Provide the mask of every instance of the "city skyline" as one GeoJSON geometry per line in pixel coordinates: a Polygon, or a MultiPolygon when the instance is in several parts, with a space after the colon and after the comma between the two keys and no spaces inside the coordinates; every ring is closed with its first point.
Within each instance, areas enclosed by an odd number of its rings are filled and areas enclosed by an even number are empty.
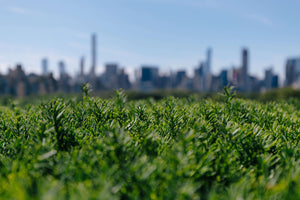
{"type": "MultiPolygon", "coordinates": [[[[90,77],[94,77],[98,76],[105,75],[107,67],[111,65],[120,67],[124,69],[124,72],[128,74],[132,83],[135,83],[139,77],[135,73],[140,70],[146,66],[158,68],[157,75],[164,76],[170,76],[175,73],[184,71],[184,73],[187,77],[192,78],[196,75],[194,70],[202,66],[203,68],[203,76],[212,75],[217,75],[221,73],[225,70],[230,71],[235,70],[241,68],[242,72],[243,81],[245,81],[243,84],[245,88],[247,84],[247,80],[245,77],[253,75],[254,74],[249,74],[249,49],[245,47],[241,48],[242,55],[239,64],[223,68],[217,72],[213,72],[211,65],[213,61],[213,49],[210,47],[206,48],[205,57],[196,64],[193,68],[189,69],[183,67],[178,69],[170,68],[168,71],[164,70],[158,65],[147,63],[149,64],[144,63],[134,69],[134,74],[130,74],[130,72],[126,71],[127,67],[117,62],[107,62],[103,64],[103,69],[99,70],[99,67],[97,67],[97,51],[98,53],[97,34],[93,32],[90,36],[90,55],[84,56],[79,57],[77,65],[73,67],[73,73],[67,70],[67,66],[65,60],[61,59],[55,62],[58,70],[57,74],[53,73],[57,70],[49,70],[49,62],[51,62],[47,57],[41,58],[40,67],[40,72],[35,72],[27,71],[25,66],[20,62],[8,68],[9,71],[5,73],[2,73],[2,75],[6,75],[17,66],[21,66],[24,67],[24,73],[28,75],[33,73],[34,74],[41,75],[43,76],[51,73],[55,77],[59,79],[63,73],[73,78],[77,79],[77,76],[81,76],[85,75],[90,77]],[[86,67],[86,60],[90,60],[91,65],[86,67]]],[[[262,69],[264,72],[268,69],[274,70],[273,66],[269,66],[262,69]]],[[[253,76],[259,79],[263,79],[265,77],[260,77],[255,74],[253,76]]],[[[282,82],[282,86],[284,85],[282,82]]],[[[289,58],[285,59],[288,60],[289,58]]]]}
{"type": "MultiPolygon", "coordinates": [[[[253,76],[259,79],[264,79],[265,73],[261,76],[257,76],[257,74],[253,74],[249,73],[249,53],[248,48],[244,46],[239,50],[242,51],[242,56],[241,63],[221,68],[220,71],[213,71],[211,66],[213,61],[213,47],[207,47],[204,53],[206,57],[203,58],[203,60],[198,60],[198,63],[192,68],[180,67],[182,68],[170,68],[166,70],[157,65],[149,63],[144,63],[134,68],[134,71],[127,71],[127,67],[117,62],[112,61],[103,63],[102,67],[99,71],[99,66],[97,66],[97,51],[98,53],[97,34],[93,32],[90,36],[90,55],[84,56],[79,57],[77,65],[72,68],[73,71],[68,70],[64,59],[57,60],[54,65],[58,66],[57,74],[55,70],[49,70],[49,61],[48,57],[44,57],[40,59],[41,63],[40,68],[40,72],[32,71],[26,71],[26,66],[24,66],[22,62],[18,62],[11,66],[6,70],[10,70],[19,65],[25,67],[25,73],[27,74],[34,73],[40,75],[45,75],[46,73],[50,73],[54,75],[54,77],[59,78],[63,74],[67,74],[74,78],[79,75],[83,75],[85,74],[94,76],[105,75],[105,70],[107,65],[116,65],[123,68],[129,76],[130,82],[135,83],[137,79],[136,72],[145,66],[157,67],[159,75],[162,76],[166,75],[169,76],[173,73],[176,73],[181,71],[185,71],[187,77],[192,78],[196,75],[194,70],[204,64],[204,74],[218,75],[220,73],[225,70],[228,71],[236,69],[241,68],[242,70],[243,77],[254,75],[253,76]],[[90,60],[90,66],[86,66],[85,63],[86,60],[90,60]]],[[[279,80],[279,86],[284,86],[285,76],[284,74],[278,74],[282,76],[281,80],[279,80]]],[[[271,65],[261,69],[264,72],[269,69],[271,69],[273,74],[274,67],[271,65]]],[[[288,59],[294,58],[295,57],[287,57],[285,61],[286,63],[288,59]]],[[[1,73],[5,75],[9,73],[9,71],[5,73],[1,73]]],[[[245,81],[244,85],[248,85],[245,81]]],[[[284,70],[285,70],[286,65],[285,63],[284,70]]]]}
{"type": "Polygon", "coordinates": [[[300,52],[298,33],[300,32],[295,23],[299,16],[297,8],[300,4],[297,0],[284,3],[277,1],[260,1],[242,2],[231,0],[224,1],[212,0],[199,1],[191,0],[183,1],[157,0],[97,1],[78,1],[74,4],[70,1],[58,2],[60,1],[42,2],[32,0],[24,1],[0,1],[2,5],[0,9],[0,20],[2,28],[0,35],[0,72],[7,72],[8,68],[21,62],[27,72],[41,73],[41,59],[46,57],[49,61],[48,69],[58,75],[57,63],[61,60],[65,61],[67,72],[72,74],[79,73],[79,58],[85,56],[86,69],[91,67],[90,54],[90,34],[94,32],[98,35],[97,69],[98,73],[103,72],[105,63],[110,62],[116,62],[126,67],[130,74],[133,75],[134,70],[144,64],[157,65],[163,71],[187,69],[190,75],[193,70],[205,57],[207,47],[213,48],[211,71],[217,73],[232,66],[240,67],[240,51],[244,46],[250,50],[249,61],[249,73],[260,77],[264,77],[264,69],[273,66],[274,71],[280,75],[282,81],[284,77],[284,70],[286,59],[290,57],[296,57],[300,52]]]}
{"type": "MultiPolygon", "coordinates": [[[[126,68],[122,67],[117,63],[106,63],[104,73],[97,75],[96,70],[97,56],[97,36],[94,32],[91,36],[91,45],[90,58],[92,64],[88,73],[84,73],[85,65],[85,58],[80,56],[79,69],[80,73],[74,76],[70,75],[67,71],[65,62],[61,59],[58,63],[59,77],[54,77],[53,71],[48,71],[48,59],[44,57],[41,61],[41,67],[42,73],[38,74],[32,73],[27,74],[20,63],[16,67],[9,70],[8,74],[0,74],[0,94],[21,97],[33,94],[40,94],[60,92],[67,93],[79,92],[81,87],[85,83],[89,83],[95,92],[103,90],[112,90],[121,88],[127,90],[146,91],[175,89],[176,90],[186,90],[198,92],[218,92],[226,86],[234,86],[236,91],[245,93],[256,92],[262,92],[280,87],[279,76],[274,72],[272,67],[264,69],[265,75],[263,79],[249,74],[249,49],[245,48],[241,49],[241,60],[240,65],[227,69],[223,69],[217,74],[213,74],[211,70],[213,48],[207,48],[206,57],[194,70],[193,75],[189,77],[186,70],[177,70],[173,71],[168,74],[162,74],[157,66],[153,65],[142,65],[139,69],[135,70],[134,80],[130,81],[126,68]]],[[[291,86],[294,88],[299,88],[299,58],[287,59],[285,86],[291,86]]]]}
{"type": "MultiPolygon", "coordinates": [[[[274,89],[279,87],[279,79],[278,75],[274,73],[272,68],[265,69],[265,78],[261,80],[257,77],[248,74],[248,57],[249,53],[248,49],[243,48],[241,52],[241,66],[227,70],[223,70],[218,74],[212,74],[210,69],[211,65],[211,61],[212,49],[207,48],[206,60],[202,61],[199,66],[194,69],[194,73],[192,77],[187,76],[186,70],[179,70],[167,75],[163,75],[159,73],[159,67],[148,65],[143,65],[136,72],[135,80],[132,82],[129,81],[129,77],[124,68],[114,63],[107,63],[105,66],[105,71],[100,75],[95,74],[96,59],[95,54],[97,50],[96,36],[94,33],[91,38],[91,59],[93,64],[90,69],[90,73],[84,73],[84,57],[80,58],[80,73],[75,76],[70,76],[66,70],[65,62],[61,60],[58,64],[59,72],[59,77],[55,78],[52,72],[47,70],[48,66],[48,60],[44,58],[41,62],[42,74],[29,73],[28,75],[20,64],[13,68],[6,74],[0,74],[0,95],[10,95],[22,98],[29,95],[38,94],[49,94],[58,92],[67,93],[78,93],[84,83],[89,83],[94,92],[106,90],[122,89],[148,92],[155,90],[187,90],[197,92],[216,92],[221,90],[226,86],[234,86],[235,90],[242,93],[257,92],[263,92],[269,90],[274,89]]],[[[299,67],[295,59],[288,61],[287,67],[287,77],[290,83],[288,86],[299,87],[299,73],[298,75],[299,67]]]]}

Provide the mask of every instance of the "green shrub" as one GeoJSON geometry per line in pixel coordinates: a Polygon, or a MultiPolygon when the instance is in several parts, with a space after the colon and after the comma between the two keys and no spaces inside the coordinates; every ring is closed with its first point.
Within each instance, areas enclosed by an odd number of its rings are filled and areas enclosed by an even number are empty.
{"type": "Polygon", "coordinates": [[[263,103],[258,101],[239,99],[231,90],[226,88],[223,94],[214,100],[210,99],[203,100],[194,95],[186,98],[165,97],[158,100],[151,98],[140,100],[129,100],[123,91],[116,91],[114,97],[109,100],[91,96],[87,86],[82,97],[65,99],[57,98],[35,105],[20,106],[20,104],[9,105],[0,108],[0,199],[300,199],[300,152],[299,148],[300,132],[300,101],[296,98],[286,101],[263,103]]]}

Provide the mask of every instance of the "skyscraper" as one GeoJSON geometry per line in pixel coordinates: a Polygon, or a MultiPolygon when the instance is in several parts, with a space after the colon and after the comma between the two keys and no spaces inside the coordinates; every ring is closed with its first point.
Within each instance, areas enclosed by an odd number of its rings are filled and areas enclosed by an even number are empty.
{"type": "Polygon", "coordinates": [[[145,65],[141,67],[140,76],[138,76],[139,80],[137,80],[138,84],[138,88],[141,90],[146,91],[150,91],[156,88],[157,88],[159,76],[159,72],[158,67],[146,65],[145,65]]]}
{"type": "Polygon", "coordinates": [[[220,81],[219,85],[220,83],[220,89],[221,89],[226,86],[228,85],[228,70],[222,70],[219,76],[219,80],[220,78],[219,83],[220,81]]]}
{"type": "Polygon", "coordinates": [[[83,76],[84,74],[84,70],[85,60],[83,55],[80,59],[80,76],[83,76]]]}
{"type": "Polygon", "coordinates": [[[289,86],[298,81],[300,76],[300,58],[289,58],[291,59],[287,59],[286,66],[286,76],[285,85],[288,86],[289,86]]]}
{"type": "Polygon", "coordinates": [[[64,61],[59,61],[58,64],[59,71],[60,77],[60,79],[63,79],[66,74],[65,64],[64,61]]]}
{"type": "Polygon", "coordinates": [[[158,77],[158,69],[157,67],[147,66],[142,66],[141,71],[142,72],[141,76],[141,80],[142,82],[149,81],[153,83],[154,85],[158,77]]]}
{"type": "Polygon", "coordinates": [[[94,34],[92,35],[91,46],[92,47],[91,50],[92,61],[91,64],[92,62],[91,69],[91,75],[95,75],[95,69],[97,64],[96,55],[97,43],[96,45],[97,41],[96,34],[94,34]]]}
{"type": "Polygon", "coordinates": [[[211,80],[211,65],[212,49],[210,48],[208,48],[206,54],[207,57],[205,63],[204,61],[203,74],[203,87],[204,91],[206,91],[210,90],[211,80]]]}
{"type": "Polygon", "coordinates": [[[264,81],[265,89],[268,90],[275,88],[279,87],[278,86],[278,79],[279,79],[278,75],[275,75],[273,71],[273,68],[271,67],[265,70],[265,76],[264,81]]]}
{"type": "Polygon", "coordinates": [[[109,78],[117,75],[118,69],[118,64],[114,63],[107,63],[105,66],[105,75],[109,78]]]}
{"type": "Polygon", "coordinates": [[[273,68],[271,67],[265,70],[265,76],[264,83],[266,90],[272,89],[272,85],[273,77],[274,76],[273,73],[273,68]]]}
{"type": "Polygon", "coordinates": [[[248,64],[249,66],[248,58],[249,54],[248,53],[248,49],[244,48],[242,50],[242,64],[241,68],[242,76],[242,88],[241,86],[242,91],[247,91],[249,90],[248,81],[248,64]]]}
{"type": "Polygon", "coordinates": [[[105,71],[103,75],[103,83],[107,89],[118,89],[120,87],[118,83],[119,79],[119,75],[118,70],[119,72],[118,68],[119,68],[117,63],[109,63],[105,64],[105,71]]]}
{"type": "Polygon", "coordinates": [[[43,58],[45,59],[42,59],[41,63],[42,67],[42,75],[47,75],[48,71],[48,62],[47,58],[43,58]]]}
{"type": "Polygon", "coordinates": [[[205,75],[210,74],[211,70],[211,62],[212,50],[213,49],[209,48],[207,50],[207,58],[205,68],[205,75]]]}

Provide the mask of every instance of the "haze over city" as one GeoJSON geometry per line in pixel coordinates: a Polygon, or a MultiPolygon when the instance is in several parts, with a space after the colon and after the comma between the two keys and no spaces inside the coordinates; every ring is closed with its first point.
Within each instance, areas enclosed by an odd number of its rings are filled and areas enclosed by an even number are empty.
{"type": "Polygon", "coordinates": [[[299,37],[300,27],[296,25],[300,15],[298,11],[300,1],[292,0],[287,2],[266,0],[266,1],[208,0],[201,1],[193,0],[134,0],[92,1],[43,1],[32,0],[8,1],[0,0],[0,22],[1,26],[0,39],[0,72],[5,73],[9,67],[13,67],[18,63],[22,64],[26,72],[32,72],[41,73],[41,59],[46,57],[49,61],[49,70],[58,75],[57,63],[61,60],[65,60],[67,72],[73,75],[79,72],[79,60],[81,56],[86,56],[86,70],[91,66],[90,51],[90,39],[91,33],[96,33],[98,37],[97,65],[96,69],[98,73],[103,72],[105,63],[110,62],[116,62],[125,67],[127,72],[132,76],[134,70],[145,64],[156,65],[163,71],[186,69],[191,73],[196,66],[205,58],[206,48],[211,47],[213,51],[211,67],[212,72],[216,73],[223,69],[233,66],[239,66],[241,62],[240,52],[243,47],[249,48],[249,73],[262,77],[265,69],[271,66],[281,79],[284,77],[284,70],[286,59],[300,54],[299,37]]]}

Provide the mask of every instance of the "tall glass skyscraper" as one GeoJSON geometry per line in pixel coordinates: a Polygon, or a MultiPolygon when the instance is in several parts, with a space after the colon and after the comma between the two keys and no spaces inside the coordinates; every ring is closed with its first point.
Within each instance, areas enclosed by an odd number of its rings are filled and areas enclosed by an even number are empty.
{"type": "Polygon", "coordinates": [[[242,64],[241,68],[242,74],[242,89],[243,91],[247,91],[249,90],[248,79],[248,73],[249,61],[248,63],[249,56],[248,49],[244,48],[242,50],[242,64]]]}

